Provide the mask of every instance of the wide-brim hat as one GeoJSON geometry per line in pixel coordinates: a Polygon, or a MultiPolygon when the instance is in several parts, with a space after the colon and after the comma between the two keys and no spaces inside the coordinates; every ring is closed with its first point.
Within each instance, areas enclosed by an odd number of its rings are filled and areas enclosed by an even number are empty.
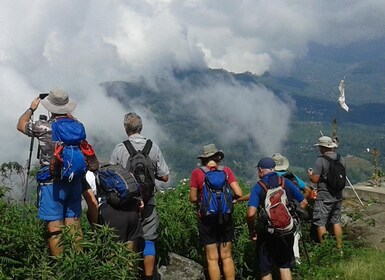
{"type": "Polygon", "coordinates": [[[338,147],[337,143],[336,143],[332,140],[333,139],[327,136],[323,136],[319,138],[319,142],[316,144],[313,145],[316,146],[320,146],[328,148],[334,148],[338,147]]]}
{"type": "Polygon", "coordinates": [[[216,148],[215,144],[209,144],[203,147],[203,152],[200,156],[196,157],[199,159],[206,158],[208,158],[218,154],[220,157],[220,159],[223,159],[224,157],[224,153],[216,148]]]}
{"type": "Polygon", "coordinates": [[[50,112],[56,114],[68,114],[72,112],[76,107],[77,106],[76,102],[68,97],[68,93],[65,91],[61,89],[57,88],[51,90],[48,96],[40,101],[43,106],[50,112]]]}
{"type": "Polygon", "coordinates": [[[279,153],[274,153],[272,156],[272,158],[275,162],[276,164],[275,169],[279,171],[281,170],[286,171],[289,167],[289,160],[284,156],[279,153]]]}

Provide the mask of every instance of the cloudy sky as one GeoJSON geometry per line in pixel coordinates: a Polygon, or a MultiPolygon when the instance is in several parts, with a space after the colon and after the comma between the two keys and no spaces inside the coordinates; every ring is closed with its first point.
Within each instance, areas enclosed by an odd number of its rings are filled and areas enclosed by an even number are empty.
{"type": "MultiPolygon", "coordinates": [[[[293,61],[306,55],[309,42],[315,42],[327,45],[344,45],[354,42],[384,37],[385,27],[385,0],[342,0],[338,1],[284,0],[220,0],[129,0],[125,1],[75,0],[1,0],[0,19],[0,123],[2,131],[0,137],[0,162],[16,160],[22,163],[28,158],[29,139],[15,130],[18,117],[29,107],[31,100],[41,92],[46,92],[57,86],[65,88],[78,103],[75,115],[86,124],[88,136],[102,136],[115,143],[124,137],[122,122],[123,114],[133,109],[142,114],[146,124],[144,133],[155,139],[169,136],[160,134],[161,129],[156,123],[155,117],[145,108],[132,104],[130,108],[124,108],[115,101],[106,97],[99,86],[100,82],[117,80],[132,81],[143,77],[151,85],[156,86],[154,77],[161,75],[168,78],[171,69],[185,69],[206,67],[221,68],[238,73],[249,71],[258,75],[268,71],[281,75],[289,74],[293,61]]],[[[227,99],[217,104],[225,112],[238,111],[226,120],[236,128],[238,135],[245,131],[266,154],[279,150],[287,134],[287,124],[284,120],[289,118],[293,107],[274,97],[271,92],[263,88],[244,88],[238,84],[230,88],[216,82],[203,91],[180,101],[191,105],[201,104],[198,113],[207,120],[211,117],[200,98],[204,96],[215,101],[219,95],[227,99]],[[274,132],[270,123],[281,123],[274,132]]],[[[39,108],[34,118],[46,113],[43,108],[39,108]]],[[[233,134],[228,136],[229,142],[237,136],[233,134]]]]}

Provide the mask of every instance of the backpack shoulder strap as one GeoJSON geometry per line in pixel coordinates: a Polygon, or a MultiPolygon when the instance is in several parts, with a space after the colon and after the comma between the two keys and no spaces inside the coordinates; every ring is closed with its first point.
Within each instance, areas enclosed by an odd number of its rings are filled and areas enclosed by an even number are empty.
{"type": "Polygon", "coordinates": [[[259,180],[258,183],[262,188],[265,192],[266,194],[268,190],[268,189],[265,183],[261,180],[259,180]]]}
{"type": "Polygon", "coordinates": [[[148,156],[150,151],[152,147],[152,142],[149,138],[146,142],[146,143],[143,149],[142,148],[142,153],[148,156]]]}
{"type": "Polygon", "coordinates": [[[123,143],[128,151],[131,157],[135,155],[137,152],[137,150],[135,149],[130,141],[131,140],[127,140],[123,142],[123,143]]]}
{"type": "MultiPolygon", "coordinates": [[[[279,181],[278,186],[281,186],[282,189],[286,188],[285,187],[285,181],[283,177],[281,176],[279,176],[279,181]]],[[[258,183],[264,190],[267,194],[268,189],[267,185],[261,180],[259,180],[258,183]]]]}
{"type": "Polygon", "coordinates": [[[206,172],[210,171],[208,167],[207,169],[207,166],[203,166],[199,168],[199,169],[203,171],[204,174],[206,174],[206,172]]]}
{"type": "Polygon", "coordinates": [[[333,161],[329,156],[322,154],[324,155],[318,156],[324,158],[325,159],[329,162],[333,161]]]}

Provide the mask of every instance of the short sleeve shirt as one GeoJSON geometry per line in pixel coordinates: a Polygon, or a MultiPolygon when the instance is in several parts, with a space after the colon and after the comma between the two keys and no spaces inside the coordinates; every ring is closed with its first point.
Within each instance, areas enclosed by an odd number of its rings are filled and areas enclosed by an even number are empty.
{"type": "Polygon", "coordinates": [[[53,148],[52,139],[52,134],[51,121],[45,121],[39,120],[35,122],[31,122],[27,123],[26,127],[25,134],[31,137],[37,137],[39,144],[39,161],[41,166],[46,166],[50,164],[50,160],[51,152],[53,148]]]}
{"type": "MultiPolygon", "coordinates": [[[[190,180],[190,188],[196,188],[197,190],[201,197],[202,195],[202,191],[205,178],[205,174],[203,170],[199,168],[195,168],[192,172],[190,180]]],[[[236,177],[232,171],[229,167],[224,166],[223,170],[225,171],[228,177],[228,183],[230,184],[236,181],[236,177]]],[[[217,169],[218,165],[210,167],[206,166],[210,169],[217,169]]]]}
{"type": "MultiPolygon", "coordinates": [[[[258,208],[259,206],[264,204],[265,192],[259,183],[256,183],[253,187],[251,191],[248,206],[258,208]]],[[[287,178],[282,178],[285,180],[285,184],[284,188],[286,192],[288,198],[291,202],[294,199],[301,203],[304,199],[304,196],[294,184],[287,178]]],[[[276,183],[273,184],[272,182],[278,182],[279,175],[275,172],[267,174],[261,179],[266,185],[276,185],[276,183]]]]}
{"type": "MultiPolygon", "coordinates": [[[[342,191],[334,196],[330,194],[330,193],[327,188],[327,186],[325,182],[326,181],[329,168],[329,164],[328,160],[320,156],[316,159],[315,164],[314,173],[320,176],[320,180],[317,186],[317,199],[320,200],[330,201],[331,202],[337,200],[341,200],[342,198],[342,191]]],[[[332,159],[337,159],[337,153],[332,151],[329,151],[324,154],[332,159]]],[[[341,156],[340,160],[345,167],[345,163],[342,157],[341,156]]]]}
{"type": "MultiPolygon", "coordinates": [[[[153,143],[149,155],[155,166],[156,176],[160,177],[164,176],[169,175],[169,169],[167,164],[159,147],[156,143],[153,143]]],[[[127,165],[128,160],[130,156],[128,151],[124,144],[125,143],[118,143],[115,147],[110,157],[109,164],[118,164],[125,168],[127,165]]],[[[136,150],[142,150],[146,143],[147,139],[140,134],[134,134],[130,136],[129,135],[128,139],[136,150]]],[[[155,205],[155,198],[150,198],[147,204],[155,205]]]]}

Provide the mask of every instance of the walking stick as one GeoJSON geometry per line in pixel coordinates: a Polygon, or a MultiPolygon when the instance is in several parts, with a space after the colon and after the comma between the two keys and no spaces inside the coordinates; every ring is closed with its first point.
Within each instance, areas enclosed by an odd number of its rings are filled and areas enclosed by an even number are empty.
{"type": "Polygon", "coordinates": [[[30,144],[29,157],[27,165],[27,171],[26,184],[24,194],[23,202],[25,205],[26,201],[27,193],[29,181],[30,169],[31,165],[32,151],[33,153],[34,138],[36,137],[32,136],[31,139],[30,144]]]}
{"type": "Polygon", "coordinates": [[[346,175],[346,179],[350,186],[354,192],[359,201],[362,206],[364,206],[363,202],[362,201],[358,195],[355,189],[347,176],[346,175]]]}

